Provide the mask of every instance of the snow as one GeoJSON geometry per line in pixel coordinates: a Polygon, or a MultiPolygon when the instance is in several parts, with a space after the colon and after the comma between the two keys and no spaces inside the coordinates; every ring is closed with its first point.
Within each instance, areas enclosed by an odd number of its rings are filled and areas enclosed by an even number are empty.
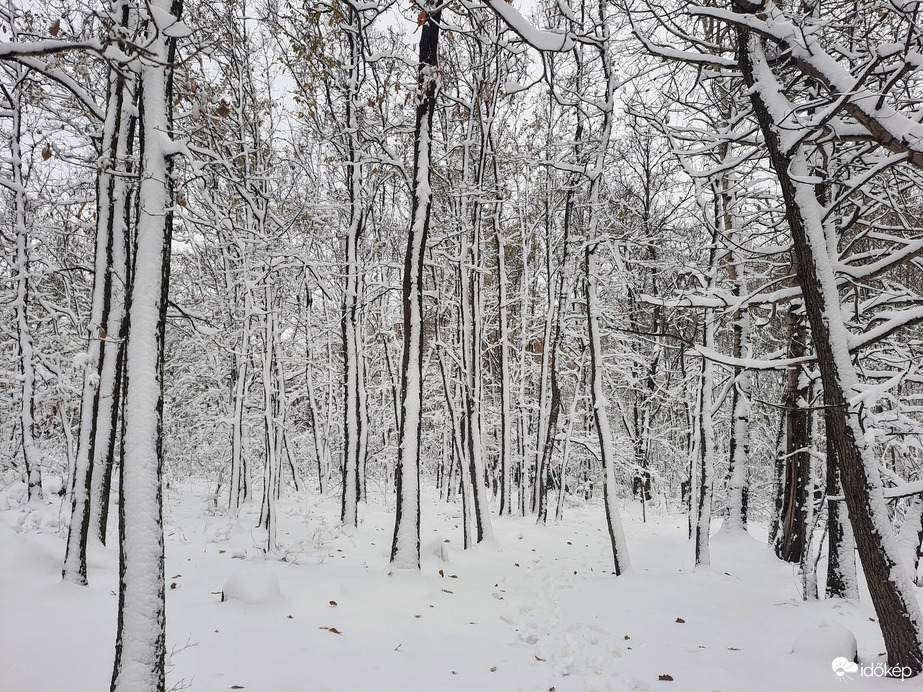
{"type": "Polygon", "coordinates": [[[281,595],[278,577],[272,573],[252,570],[236,574],[225,581],[221,596],[221,601],[240,601],[244,603],[253,605],[271,603],[280,599],[281,595]]]}
{"type": "MultiPolygon", "coordinates": [[[[132,282],[125,364],[125,402],[121,490],[125,508],[120,530],[123,535],[122,572],[119,592],[121,624],[117,652],[119,660],[112,688],[114,692],[129,692],[158,688],[162,682],[159,663],[163,644],[164,616],[160,594],[164,587],[160,473],[161,465],[161,399],[160,326],[164,277],[169,246],[166,224],[166,211],[172,203],[167,182],[167,162],[161,145],[170,130],[166,104],[168,50],[164,36],[150,37],[146,47],[152,62],[142,64],[140,75],[143,111],[141,173],[138,191],[139,205],[135,247],[135,270],[132,282]]],[[[167,0],[157,0],[159,7],[149,4],[150,11],[168,12],[167,0]]]]}
{"type": "MultiPolygon", "coordinates": [[[[211,514],[210,488],[174,484],[165,494],[168,655],[167,688],[188,683],[192,692],[242,688],[286,692],[378,689],[417,692],[609,691],[660,690],[659,675],[671,675],[669,690],[775,692],[786,690],[836,691],[843,684],[830,667],[847,630],[856,637],[860,665],[880,664],[883,642],[863,585],[863,601],[800,601],[797,569],[776,559],[764,544],[765,531],[718,533],[711,540],[712,567],[695,569],[684,513],[648,506],[648,523],[641,523],[639,504],[623,506],[624,529],[632,550],[633,572],[613,577],[603,509],[598,505],[568,505],[564,524],[536,526],[533,518],[493,517],[496,541],[462,552],[459,505],[442,503],[424,490],[422,523],[425,547],[420,572],[394,569],[388,564],[394,502],[372,495],[356,529],[341,530],[338,493],[283,496],[279,503],[279,555],[266,555],[257,525],[259,505],[244,505],[237,520],[211,514]],[[259,604],[221,601],[221,592],[234,579],[245,592],[277,584],[282,596],[259,604]]],[[[79,588],[59,581],[64,544],[58,512],[58,497],[41,506],[16,504],[0,513],[0,553],[7,568],[0,570],[0,692],[106,689],[111,673],[117,601],[118,549],[92,544],[88,554],[90,586],[79,588]],[[41,515],[25,532],[16,532],[21,516],[41,515]]],[[[862,679],[862,692],[893,690],[892,680],[862,679]]],[[[15,485],[0,492],[0,508],[13,493],[15,485]]]]}
{"type": "Polygon", "coordinates": [[[827,660],[832,661],[838,658],[845,658],[850,661],[854,661],[857,655],[857,644],[856,639],[852,632],[840,623],[825,621],[811,626],[799,633],[794,642],[792,648],[793,653],[811,660],[827,660]]]}
{"type": "Polygon", "coordinates": [[[567,52],[574,48],[574,40],[564,33],[536,29],[523,17],[521,13],[505,0],[487,0],[487,5],[517,34],[526,42],[534,48],[540,51],[555,52],[567,52]]]}

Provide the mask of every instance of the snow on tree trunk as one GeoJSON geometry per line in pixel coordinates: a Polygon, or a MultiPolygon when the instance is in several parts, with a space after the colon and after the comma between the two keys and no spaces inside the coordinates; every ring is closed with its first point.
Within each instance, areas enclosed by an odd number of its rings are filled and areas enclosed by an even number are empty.
{"type": "MultiPolygon", "coordinates": [[[[463,548],[468,549],[474,544],[473,537],[475,518],[473,514],[472,485],[470,476],[471,466],[466,462],[465,445],[466,447],[464,424],[459,410],[461,406],[457,392],[461,388],[458,384],[453,388],[450,384],[450,379],[441,347],[437,355],[439,362],[446,404],[451,424],[452,438],[450,471],[454,466],[454,462],[457,458],[460,471],[459,478],[461,486],[463,548]]],[[[454,478],[450,472],[449,477],[449,484],[452,491],[450,495],[454,500],[454,478]]],[[[436,338],[440,339],[438,320],[436,326],[436,338]]]]}
{"type": "Polygon", "coordinates": [[[341,520],[343,525],[355,527],[357,523],[357,509],[360,493],[360,472],[363,436],[360,394],[362,382],[360,322],[358,313],[360,285],[359,242],[364,222],[361,194],[362,184],[362,168],[360,160],[359,124],[357,118],[361,63],[360,14],[354,7],[348,9],[349,24],[342,25],[349,47],[349,73],[346,99],[345,142],[347,154],[346,173],[349,212],[349,222],[345,237],[345,266],[342,329],[344,360],[344,402],[343,406],[344,426],[344,449],[341,504],[341,520]]]}
{"type": "Polygon", "coordinates": [[[823,383],[825,406],[833,411],[827,420],[827,435],[833,438],[849,515],[869,590],[879,621],[891,667],[909,668],[916,675],[923,669],[923,617],[910,580],[901,565],[899,550],[889,518],[877,462],[863,432],[861,403],[853,402],[860,382],[849,351],[849,336],[840,307],[839,293],[824,226],[824,211],[818,200],[802,138],[787,146],[782,128],[794,112],[783,96],[784,91],[770,68],[759,39],[743,28],[739,29],[740,63],[783,195],[787,218],[794,243],[797,271],[823,383]]]}
{"type": "Polygon", "coordinates": [[[306,286],[305,311],[305,377],[308,400],[308,425],[311,430],[318,472],[318,492],[324,494],[326,488],[330,465],[329,452],[329,445],[320,428],[319,413],[311,365],[312,361],[311,345],[312,341],[311,318],[311,311],[313,303],[311,289],[308,285],[306,272],[305,282],[306,286]]]}
{"type": "MultiPolygon", "coordinates": [[[[729,462],[727,500],[727,515],[722,528],[737,530],[747,530],[747,520],[749,484],[750,413],[751,373],[749,369],[737,366],[734,371],[734,385],[731,410],[731,435],[729,443],[729,462]]],[[[751,357],[750,348],[750,315],[745,307],[736,313],[733,325],[733,355],[738,359],[751,357]]],[[[738,252],[734,252],[729,269],[734,283],[732,291],[736,297],[747,294],[743,275],[744,264],[738,252]]]]}
{"type": "MultiPolygon", "coordinates": [[[[687,532],[690,540],[694,537],[697,513],[697,501],[696,490],[698,486],[699,461],[701,454],[701,427],[699,423],[702,398],[703,381],[700,368],[699,374],[695,381],[694,398],[694,405],[687,408],[687,423],[689,430],[687,450],[687,485],[686,496],[687,532]]],[[[685,374],[685,349],[681,355],[682,368],[685,374]]]]}
{"type": "MultiPolygon", "coordinates": [[[[529,429],[530,405],[526,393],[529,351],[529,319],[531,312],[530,274],[528,233],[522,231],[520,235],[520,256],[522,267],[519,282],[519,332],[520,336],[519,353],[519,384],[517,405],[519,422],[518,433],[519,458],[518,471],[518,485],[517,500],[520,516],[525,516],[528,502],[528,485],[527,480],[529,461],[531,457],[529,429]]],[[[525,219],[520,218],[521,227],[525,229],[525,219]]]]}
{"type": "MultiPolygon", "coordinates": [[[[86,550],[90,524],[90,514],[96,444],[103,438],[108,442],[109,427],[99,430],[101,419],[99,387],[101,383],[103,366],[102,350],[109,334],[109,310],[113,275],[114,227],[121,222],[120,198],[116,194],[116,185],[120,183],[120,192],[124,192],[124,177],[119,169],[120,156],[124,151],[121,145],[128,124],[122,127],[123,104],[125,97],[124,83],[117,70],[109,69],[106,115],[103,127],[97,186],[97,209],[93,287],[89,319],[87,325],[87,350],[83,356],[83,381],[80,412],[80,421],[71,497],[71,513],[62,576],[64,580],[79,584],[86,584],[86,550]]],[[[111,378],[108,382],[110,395],[115,373],[115,361],[110,354],[109,362],[111,378]]]]}
{"type": "MultiPolygon", "coordinates": [[[[699,431],[699,450],[698,494],[696,506],[695,537],[695,565],[710,565],[710,535],[715,465],[715,437],[713,419],[714,364],[709,358],[703,358],[702,364],[697,427],[699,431]]],[[[715,345],[715,318],[713,310],[705,309],[703,313],[703,343],[705,348],[714,351],[715,345]]],[[[717,251],[714,245],[717,241],[718,218],[716,218],[710,253],[710,264],[708,282],[708,290],[714,290],[716,284],[717,264],[717,251]]]]}
{"type": "MultiPolygon", "coordinates": [[[[487,539],[492,532],[485,486],[484,455],[480,414],[481,406],[479,382],[481,376],[480,357],[479,310],[480,294],[476,271],[471,271],[468,265],[478,266],[478,232],[474,223],[472,229],[473,242],[469,242],[468,232],[462,230],[462,237],[459,267],[460,305],[460,349],[462,356],[463,403],[462,408],[464,433],[461,440],[468,472],[462,474],[463,481],[468,483],[465,495],[470,501],[470,517],[473,522],[475,544],[487,539]]],[[[466,151],[466,159],[471,155],[466,151]]]]}
{"type": "MultiPolygon", "coordinates": [[[[553,322],[546,324],[546,339],[543,350],[543,367],[547,362],[547,374],[550,382],[547,415],[544,419],[544,437],[540,439],[539,453],[536,457],[537,461],[535,485],[535,495],[537,522],[542,524],[546,522],[548,505],[547,488],[552,456],[558,435],[558,420],[562,406],[559,380],[560,360],[558,356],[564,336],[564,324],[574,276],[569,273],[571,236],[571,231],[574,224],[575,208],[576,180],[566,192],[564,215],[561,264],[557,275],[558,279],[556,297],[552,308],[552,296],[549,288],[549,317],[554,316],[553,322]]],[[[577,122],[574,141],[576,148],[582,137],[583,130],[582,117],[577,122]]],[[[548,277],[553,276],[550,269],[551,247],[550,230],[546,227],[549,231],[548,242],[548,277]]]]}
{"type": "Polygon", "coordinates": [[[566,480],[573,439],[573,430],[577,415],[578,404],[583,397],[584,378],[584,358],[582,353],[575,382],[575,391],[572,400],[567,420],[567,427],[565,437],[565,444],[560,467],[558,489],[555,516],[555,521],[561,521],[563,517],[564,500],[567,488],[566,480]]]}
{"type": "MultiPolygon", "coordinates": [[[[827,598],[842,598],[858,600],[859,594],[856,569],[855,550],[855,542],[845,503],[828,500],[827,530],[828,540],[828,563],[825,589],[827,598]]],[[[827,435],[826,440],[826,493],[828,498],[841,495],[842,487],[838,466],[836,462],[834,441],[827,435]]],[[[825,422],[832,412],[825,409],[825,422]]]]}
{"type": "Polygon", "coordinates": [[[423,339],[423,292],[424,260],[432,203],[431,171],[431,149],[432,127],[438,84],[438,46],[441,10],[428,2],[423,5],[417,81],[417,99],[414,136],[414,159],[412,189],[412,205],[403,279],[403,346],[401,384],[401,413],[396,474],[397,496],[395,527],[390,561],[398,568],[420,569],[420,448],[422,431],[423,339]]]}
{"type": "Polygon", "coordinates": [[[585,253],[587,309],[587,325],[590,355],[591,400],[601,455],[604,477],[603,494],[607,524],[616,575],[620,575],[630,568],[628,551],[617,502],[617,494],[614,471],[616,458],[608,412],[608,402],[605,394],[602,370],[602,346],[599,331],[599,317],[601,310],[597,295],[596,280],[596,254],[599,244],[591,225],[585,253]]]}
{"type": "Polygon", "coordinates": [[[780,532],[784,498],[784,444],[787,413],[784,409],[780,413],[774,447],[773,468],[773,481],[772,485],[773,497],[773,503],[770,515],[767,545],[774,548],[780,532]]]}
{"type": "Polygon", "coordinates": [[[923,543],[923,496],[916,495],[906,510],[897,538],[902,562],[912,582],[917,583],[917,574],[919,563],[921,543],[923,543]]]}
{"type": "MultiPolygon", "coordinates": [[[[802,596],[805,601],[818,600],[818,593],[814,537],[819,520],[819,516],[814,500],[814,490],[817,486],[816,459],[818,453],[814,445],[819,436],[818,425],[819,417],[816,410],[811,410],[809,417],[811,428],[810,438],[812,445],[807,456],[807,481],[806,526],[804,544],[800,561],[802,588],[802,596]]],[[[809,400],[813,401],[814,382],[810,387],[812,396],[809,400]]]]}
{"type": "MultiPolygon", "coordinates": [[[[808,537],[811,495],[810,478],[811,461],[809,448],[811,441],[810,414],[808,407],[810,396],[809,378],[804,365],[799,364],[791,367],[786,374],[786,388],[783,402],[785,421],[784,444],[780,461],[782,468],[780,528],[774,546],[777,557],[788,562],[797,563],[801,562],[808,537]]],[[[808,336],[801,305],[797,304],[791,307],[786,315],[787,326],[788,356],[792,359],[803,359],[808,351],[808,336]]]]}
{"type": "MultiPolygon", "coordinates": [[[[90,529],[95,537],[106,544],[112,472],[116,461],[116,443],[121,406],[122,378],[124,368],[125,314],[126,290],[128,270],[128,222],[131,196],[125,175],[116,175],[112,184],[111,206],[112,210],[108,257],[107,300],[104,329],[106,336],[102,343],[101,362],[97,392],[96,431],[93,450],[90,501],[90,529]]],[[[134,105],[130,99],[122,97],[119,132],[116,153],[116,164],[122,163],[117,171],[129,173],[131,168],[124,163],[131,152],[135,129],[134,105]]],[[[134,81],[131,73],[118,78],[134,81]]]]}
{"type": "MultiPolygon", "coordinates": [[[[712,414],[713,402],[714,364],[705,357],[702,366],[702,379],[699,410],[699,425],[701,432],[699,481],[696,520],[695,543],[695,565],[710,565],[710,533],[715,460],[715,439],[712,414]]],[[[704,346],[708,349],[714,349],[715,339],[714,319],[711,311],[706,309],[704,319],[704,346]]]]}
{"type": "MultiPolygon", "coordinates": [[[[629,554],[618,507],[615,474],[616,457],[603,375],[603,356],[600,323],[602,308],[599,301],[597,283],[598,279],[597,256],[601,242],[598,236],[603,208],[601,196],[607,151],[612,133],[617,82],[611,59],[610,31],[604,2],[598,5],[599,23],[596,30],[602,40],[597,47],[603,74],[606,79],[606,90],[601,106],[603,120],[600,137],[592,164],[588,170],[590,185],[587,197],[588,214],[584,258],[584,278],[587,307],[587,334],[590,355],[589,366],[591,401],[599,445],[604,477],[603,490],[604,506],[615,571],[618,576],[630,569],[629,554]]],[[[577,141],[581,133],[578,127],[577,141]]],[[[564,310],[563,303],[558,309],[564,310]]]]}
{"type": "Polygon", "coordinates": [[[280,485],[282,451],[279,443],[277,414],[279,393],[276,384],[276,370],[281,367],[276,358],[275,342],[277,337],[276,316],[276,309],[271,286],[271,271],[267,269],[267,278],[264,290],[264,305],[265,309],[263,343],[262,374],[264,399],[263,406],[265,457],[263,494],[259,524],[267,532],[266,549],[268,553],[277,549],[277,502],[280,485]]]}
{"type": "MultiPolygon", "coordinates": [[[[531,488],[530,511],[537,511],[542,487],[540,479],[542,460],[545,450],[549,427],[551,390],[550,382],[551,354],[551,343],[553,339],[553,325],[557,307],[554,298],[551,264],[551,214],[546,201],[545,218],[545,260],[547,275],[547,287],[546,296],[547,306],[540,355],[541,359],[538,407],[536,411],[536,425],[535,446],[533,451],[531,464],[534,474],[533,484],[531,488]]],[[[551,194],[546,187],[546,195],[551,194]]],[[[564,272],[563,266],[560,271],[564,272]]]]}
{"type": "Polygon", "coordinates": [[[245,429],[244,420],[244,413],[248,379],[248,371],[250,359],[250,332],[251,326],[249,290],[245,288],[245,314],[242,321],[241,334],[238,351],[234,353],[233,386],[232,396],[233,404],[233,415],[231,435],[231,461],[229,499],[229,515],[235,518],[245,497],[245,466],[243,454],[243,445],[245,429]]]}
{"type": "MultiPolygon", "coordinates": [[[[29,228],[26,220],[27,205],[21,146],[22,112],[22,86],[28,75],[28,70],[16,64],[12,69],[14,76],[13,86],[6,93],[11,121],[10,158],[12,173],[10,184],[5,185],[13,191],[14,228],[16,236],[15,285],[15,298],[14,303],[21,384],[21,399],[19,413],[21,450],[24,467],[24,475],[27,485],[27,496],[29,500],[43,497],[40,466],[41,453],[35,441],[34,424],[35,377],[34,363],[35,354],[28,312],[29,292],[29,228]]],[[[15,22],[10,21],[14,40],[18,37],[15,22]]]]}
{"type": "MultiPolygon", "coordinates": [[[[367,484],[367,467],[369,452],[369,441],[370,419],[369,413],[366,363],[363,353],[362,345],[364,341],[360,338],[359,345],[359,372],[358,376],[359,386],[358,392],[359,424],[360,433],[358,454],[359,458],[359,501],[364,503],[368,501],[367,484]]],[[[362,320],[357,331],[360,335],[364,333],[362,320]]]]}
{"type": "Polygon", "coordinates": [[[162,429],[164,336],[169,279],[172,228],[171,137],[171,107],[173,42],[164,32],[178,21],[179,6],[173,8],[168,0],[153,0],[148,6],[143,58],[139,58],[141,131],[142,143],[139,200],[132,281],[129,299],[122,471],[120,477],[120,578],[116,651],[111,688],[113,692],[162,692],[165,686],[164,669],[165,647],[164,554],[161,481],[163,458],[162,429]]]}
{"type": "Polygon", "coordinates": [[[497,274],[499,305],[499,330],[501,407],[500,414],[500,502],[499,513],[501,515],[511,515],[512,491],[512,440],[513,424],[511,394],[512,380],[509,348],[508,279],[506,264],[506,241],[499,225],[499,208],[494,215],[494,231],[497,253],[497,274]]]}

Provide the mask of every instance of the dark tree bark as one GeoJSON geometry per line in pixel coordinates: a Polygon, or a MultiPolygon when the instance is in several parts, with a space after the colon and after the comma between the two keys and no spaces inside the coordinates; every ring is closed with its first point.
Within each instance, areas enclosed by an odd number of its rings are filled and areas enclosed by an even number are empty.
{"type": "MultiPolygon", "coordinates": [[[[783,404],[785,421],[783,454],[779,461],[782,468],[780,530],[774,548],[779,558],[792,563],[799,563],[806,543],[806,532],[808,528],[808,504],[811,500],[810,475],[810,413],[807,407],[810,387],[808,377],[802,366],[798,365],[789,369],[786,374],[786,392],[783,404]]],[[[788,358],[804,358],[807,353],[807,331],[799,307],[795,306],[787,314],[788,358]]]]}
{"type": "Polygon", "coordinates": [[[783,91],[772,73],[759,38],[747,29],[738,27],[739,62],[785,203],[787,218],[793,240],[798,282],[801,288],[824,391],[824,406],[831,411],[827,418],[827,435],[832,438],[848,511],[861,561],[887,650],[889,666],[909,669],[914,676],[923,670],[923,616],[909,580],[901,567],[896,544],[885,504],[877,465],[864,438],[860,407],[850,403],[858,378],[848,348],[848,334],[841,314],[837,285],[830,258],[815,186],[803,147],[803,139],[788,148],[782,142],[779,125],[791,116],[789,108],[764,97],[764,93],[779,94],[783,91]]]}
{"type": "Polygon", "coordinates": [[[416,106],[411,220],[405,257],[403,287],[403,345],[401,387],[401,414],[396,475],[397,497],[395,526],[390,560],[397,568],[420,569],[420,449],[422,428],[423,332],[423,293],[424,259],[432,205],[431,171],[431,151],[432,127],[438,83],[438,46],[441,11],[437,6],[425,1],[422,7],[417,84],[418,101],[416,106]]]}
{"type": "MultiPolygon", "coordinates": [[[[828,565],[825,590],[827,598],[844,598],[859,599],[859,594],[856,576],[855,543],[845,506],[842,502],[828,500],[827,534],[828,538],[828,565]]],[[[839,471],[836,460],[836,452],[833,439],[828,435],[826,441],[826,493],[828,498],[841,495],[842,490],[839,471]]],[[[830,414],[825,410],[825,421],[830,414]]]]}
{"type": "Polygon", "coordinates": [[[158,22],[181,15],[181,1],[154,0],[143,19],[146,60],[138,65],[140,78],[141,156],[139,200],[131,290],[127,315],[126,375],[119,504],[120,576],[116,648],[111,687],[112,692],[162,692],[165,688],[165,594],[163,516],[162,506],[164,337],[168,299],[174,196],[171,159],[166,146],[172,130],[172,66],[175,59],[175,41],[158,28],[150,12],[156,7],[158,22]]]}
{"type": "Polygon", "coordinates": [[[359,140],[358,103],[361,62],[361,15],[354,7],[348,5],[347,16],[349,21],[342,26],[348,45],[348,90],[345,101],[345,129],[343,136],[347,155],[346,174],[349,209],[349,221],[345,239],[345,269],[342,314],[342,335],[344,358],[343,391],[344,449],[341,504],[341,522],[347,526],[356,526],[361,484],[363,417],[360,412],[363,402],[364,377],[361,362],[361,344],[359,311],[359,295],[361,288],[359,260],[359,243],[365,221],[361,201],[362,181],[361,149],[359,140]]]}

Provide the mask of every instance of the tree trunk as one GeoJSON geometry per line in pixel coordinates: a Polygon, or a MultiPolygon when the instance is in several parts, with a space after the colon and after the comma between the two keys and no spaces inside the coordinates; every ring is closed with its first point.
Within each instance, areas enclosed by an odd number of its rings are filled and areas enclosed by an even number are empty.
{"type": "Polygon", "coordinates": [[[422,431],[423,339],[423,292],[424,260],[432,203],[431,172],[431,143],[438,82],[438,45],[441,11],[427,1],[423,7],[417,79],[417,99],[414,136],[414,157],[411,219],[404,265],[403,292],[403,343],[401,389],[401,415],[396,474],[397,496],[395,527],[390,560],[397,568],[420,569],[420,450],[422,431]]]}
{"type": "MultiPolygon", "coordinates": [[[[112,472],[116,463],[118,425],[121,412],[126,331],[125,310],[127,298],[126,290],[129,279],[129,224],[131,219],[132,189],[125,178],[133,169],[130,159],[133,150],[137,119],[134,114],[136,104],[124,97],[122,101],[116,164],[121,163],[119,170],[123,175],[115,176],[112,193],[112,210],[109,257],[108,262],[110,275],[107,284],[106,322],[103,328],[107,335],[102,344],[100,379],[96,395],[98,400],[96,430],[93,452],[90,503],[90,530],[102,543],[106,544],[112,472]]],[[[131,85],[125,84],[125,89],[134,87],[135,80],[131,78],[131,85]]]]}
{"type": "MultiPolygon", "coordinates": [[[[35,354],[28,314],[29,300],[29,229],[27,223],[27,205],[21,146],[22,110],[21,97],[23,84],[29,71],[18,64],[12,68],[15,74],[14,85],[5,94],[9,103],[12,129],[10,144],[16,251],[15,276],[16,297],[14,301],[21,384],[21,401],[19,415],[22,454],[28,499],[41,499],[42,493],[40,462],[41,454],[35,440],[34,425],[35,374],[34,365],[35,354]]],[[[18,36],[14,26],[13,31],[14,37],[18,36]]]]}
{"type": "Polygon", "coordinates": [[[912,582],[918,585],[917,575],[919,564],[921,543],[923,543],[923,496],[917,495],[912,500],[906,511],[897,537],[903,564],[912,582]]]}
{"type": "Polygon", "coordinates": [[[278,392],[276,386],[276,371],[280,366],[275,357],[276,323],[275,307],[271,287],[271,270],[267,268],[264,303],[265,307],[262,364],[263,406],[265,457],[263,494],[259,524],[267,533],[266,552],[276,551],[277,545],[277,500],[280,486],[281,466],[281,450],[277,433],[278,392]]]}
{"type": "Polygon", "coordinates": [[[506,243],[500,227],[499,221],[495,216],[494,227],[497,255],[497,271],[499,298],[499,317],[501,410],[500,427],[500,503],[499,512],[501,516],[511,514],[512,494],[511,490],[512,478],[512,437],[513,425],[511,395],[512,381],[509,349],[508,298],[507,286],[508,280],[505,257],[506,243]]]}
{"type": "Polygon", "coordinates": [[[602,39],[598,49],[603,72],[606,79],[606,97],[603,108],[603,127],[592,166],[589,170],[590,182],[585,257],[585,286],[587,305],[587,332],[590,354],[590,383],[591,399],[601,456],[604,477],[603,494],[607,525],[616,576],[630,569],[630,560],[617,501],[614,470],[616,459],[604,385],[602,343],[599,320],[602,311],[597,292],[597,253],[601,244],[597,234],[602,223],[602,206],[601,193],[607,150],[613,129],[615,93],[618,87],[614,69],[610,62],[610,33],[606,12],[606,4],[600,0],[598,7],[599,25],[597,29],[602,39]]]}
{"type": "Polygon", "coordinates": [[[97,184],[97,213],[93,286],[90,314],[87,326],[88,337],[84,363],[78,440],[71,497],[71,513],[62,576],[64,580],[83,585],[87,584],[86,565],[86,552],[90,523],[90,508],[100,400],[97,388],[101,379],[103,342],[107,337],[109,298],[111,294],[113,242],[112,230],[120,211],[116,206],[115,189],[116,181],[122,177],[119,171],[112,172],[118,166],[121,119],[123,112],[124,84],[117,71],[109,69],[106,118],[104,123],[97,184]]]}
{"type": "MultiPolygon", "coordinates": [[[[126,387],[123,444],[123,466],[120,478],[120,580],[116,653],[111,686],[112,692],[163,692],[165,685],[164,670],[165,648],[164,559],[161,482],[163,458],[162,431],[164,339],[169,282],[173,195],[168,146],[171,130],[172,68],[176,47],[150,15],[146,19],[145,60],[140,62],[142,152],[135,260],[128,311],[128,340],[126,348],[126,387]]],[[[181,6],[165,0],[152,0],[150,7],[160,25],[171,17],[178,18],[181,6]]]]}
{"type": "Polygon", "coordinates": [[[590,353],[591,400],[602,460],[602,468],[604,476],[603,493],[608,530],[616,575],[620,575],[631,567],[625,538],[618,507],[614,473],[615,455],[602,374],[602,348],[598,322],[601,310],[596,291],[596,263],[595,254],[599,245],[594,235],[588,237],[586,252],[586,288],[588,308],[587,325],[590,353]]]}
{"type": "Polygon", "coordinates": [[[364,223],[361,194],[362,186],[362,166],[360,160],[359,126],[357,117],[361,62],[360,13],[350,5],[347,11],[349,23],[342,26],[348,44],[349,56],[348,92],[345,101],[346,117],[344,137],[347,155],[346,174],[349,211],[349,222],[345,237],[345,266],[342,327],[344,367],[343,391],[344,395],[344,454],[342,478],[341,519],[344,526],[357,526],[358,503],[360,494],[360,471],[362,451],[362,438],[360,390],[362,378],[360,324],[358,309],[360,288],[359,243],[364,223]]]}
{"type": "MultiPolygon", "coordinates": [[[[731,431],[728,456],[729,460],[727,502],[727,514],[723,527],[730,529],[747,531],[747,522],[749,487],[750,409],[751,373],[749,369],[738,366],[734,370],[734,387],[732,397],[731,418],[731,431]]],[[[733,354],[736,359],[750,358],[750,318],[747,308],[742,308],[734,315],[733,330],[733,354]]],[[[746,292],[742,276],[744,265],[737,252],[733,252],[734,259],[730,266],[733,282],[733,294],[738,297],[746,292]]]]}
{"type": "MultiPolygon", "coordinates": [[[[855,542],[844,503],[828,500],[827,534],[828,538],[828,566],[826,578],[826,598],[859,599],[855,554],[855,542]]],[[[835,455],[835,445],[829,434],[826,438],[826,491],[828,498],[841,495],[842,489],[839,471],[835,455]]],[[[825,423],[832,411],[825,409],[825,423]]]]}
{"type": "Polygon", "coordinates": [[[801,139],[790,149],[785,148],[778,126],[790,117],[788,107],[778,102],[774,95],[785,92],[772,73],[758,38],[745,29],[739,29],[740,64],[785,202],[787,218],[794,243],[797,275],[805,304],[824,390],[824,404],[831,412],[827,419],[827,435],[833,439],[847,506],[860,558],[881,627],[890,666],[909,669],[914,676],[923,670],[923,617],[910,580],[900,565],[899,552],[889,518],[877,464],[863,433],[861,406],[852,403],[859,381],[848,347],[849,335],[842,317],[838,290],[823,224],[823,218],[813,180],[801,139]]]}
{"type": "MultiPolygon", "coordinates": [[[[786,372],[786,392],[784,400],[785,432],[782,464],[783,472],[780,523],[780,532],[774,547],[778,558],[793,563],[800,563],[807,539],[811,498],[810,447],[811,442],[810,413],[807,407],[810,396],[809,380],[804,365],[794,365],[786,372]]],[[[791,307],[787,315],[788,357],[794,359],[804,358],[807,353],[808,336],[800,305],[791,307]]]]}

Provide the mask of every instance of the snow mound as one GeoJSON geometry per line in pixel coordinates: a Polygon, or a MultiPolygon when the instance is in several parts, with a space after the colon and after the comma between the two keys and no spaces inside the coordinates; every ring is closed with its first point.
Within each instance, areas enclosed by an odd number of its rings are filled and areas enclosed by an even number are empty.
{"type": "Polygon", "coordinates": [[[450,559],[449,549],[447,544],[442,540],[438,539],[429,542],[426,546],[428,551],[444,562],[448,562],[450,559]]]}
{"type": "Polygon", "coordinates": [[[238,574],[231,577],[226,581],[222,589],[221,601],[237,600],[249,604],[260,604],[271,603],[281,599],[281,595],[278,578],[272,573],[254,571],[246,575],[238,574]]]}
{"type": "Polygon", "coordinates": [[[47,474],[43,474],[43,491],[48,494],[58,495],[58,496],[62,495],[64,486],[64,477],[53,475],[45,473],[47,474]]]}
{"type": "Polygon", "coordinates": [[[792,652],[812,659],[831,661],[843,657],[849,661],[855,661],[857,657],[857,640],[851,631],[842,625],[830,622],[821,622],[802,631],[795,639],[792,646],[792,652]]]}

